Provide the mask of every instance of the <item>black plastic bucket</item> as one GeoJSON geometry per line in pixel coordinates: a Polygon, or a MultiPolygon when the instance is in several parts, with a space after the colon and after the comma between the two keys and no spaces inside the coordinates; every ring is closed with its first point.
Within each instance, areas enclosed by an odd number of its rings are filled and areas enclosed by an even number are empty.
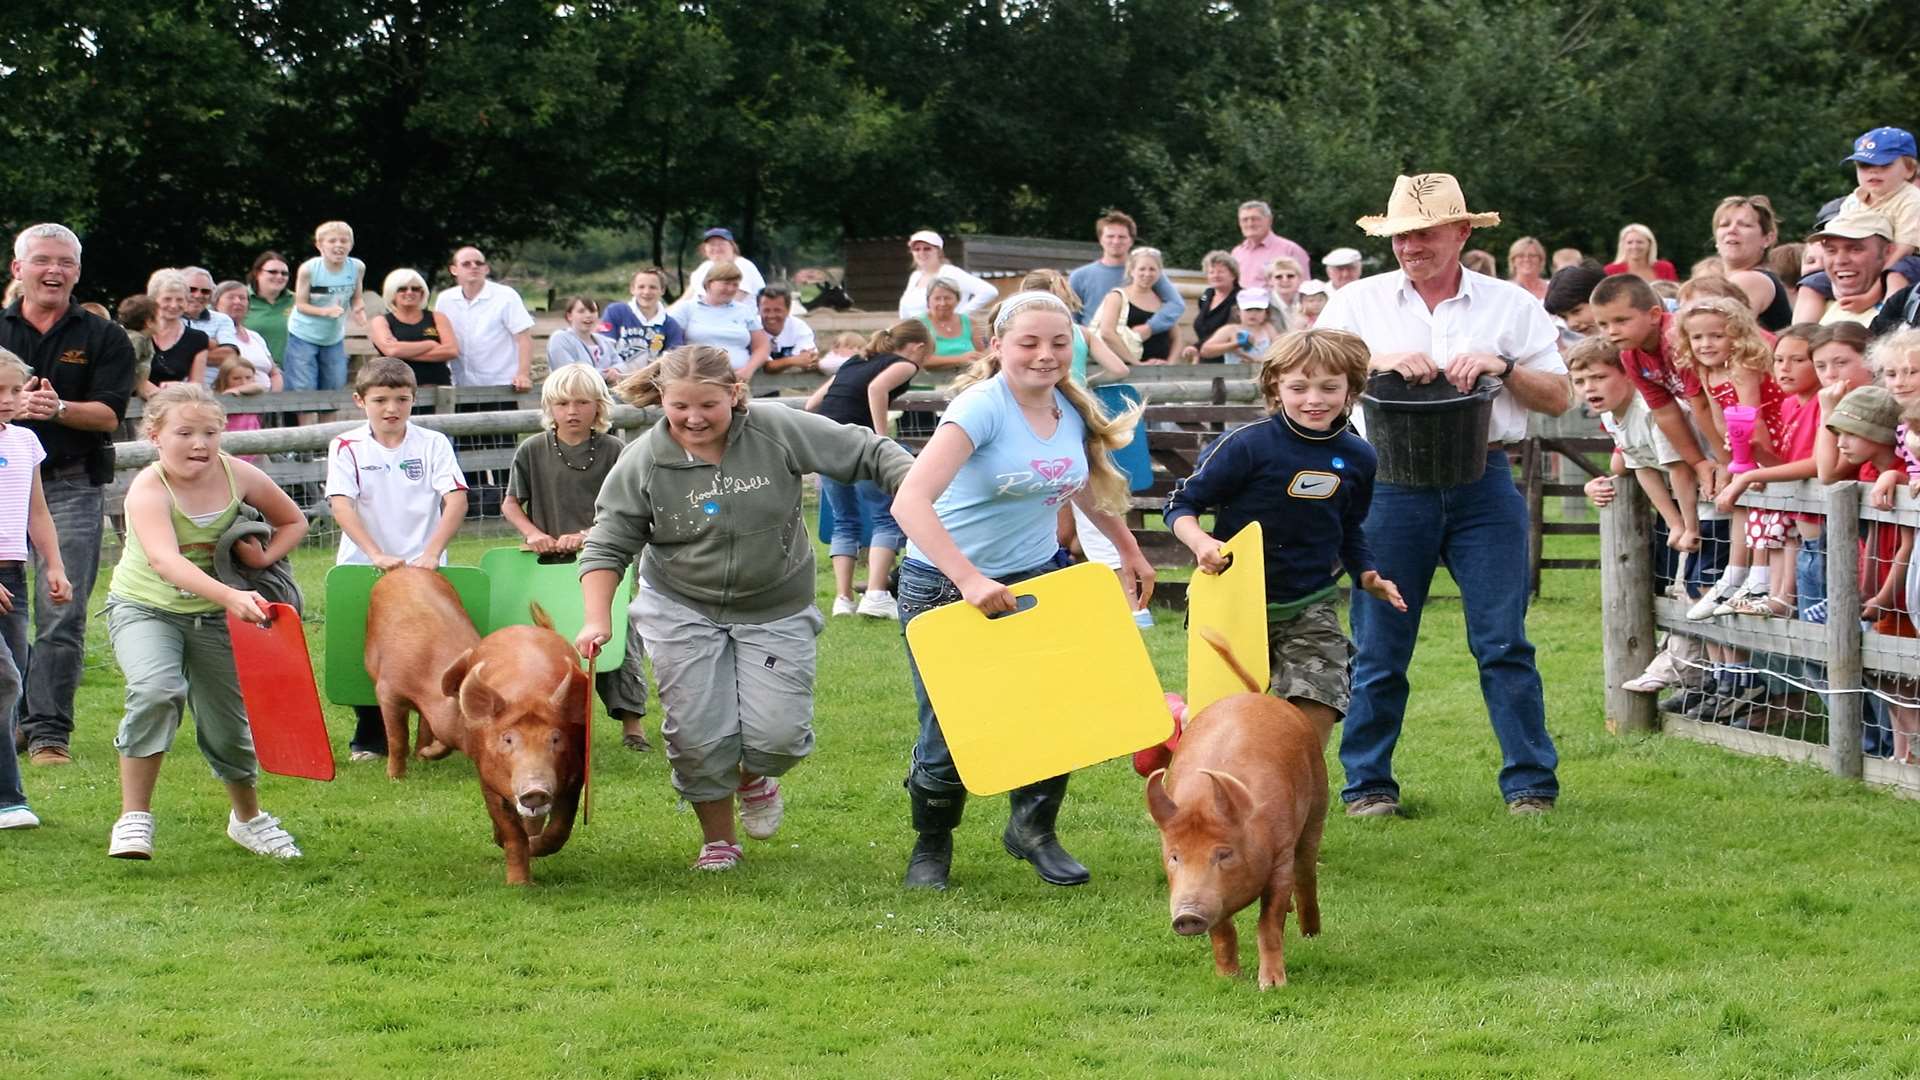
{"type": "Polygon", "coordinates": [[[1482,376],[1471,393],[1461,394],[1442,376],[1423,384],[1408,384],[1399,373],[1388,371],[1371,375],[1361,399],[1367,438],[1376,452],[1378,481],[1413,487],[1449,487],[1478,481],[1485,473],[1493,400],[1503,385],[1491,376],[1482,376]]]}

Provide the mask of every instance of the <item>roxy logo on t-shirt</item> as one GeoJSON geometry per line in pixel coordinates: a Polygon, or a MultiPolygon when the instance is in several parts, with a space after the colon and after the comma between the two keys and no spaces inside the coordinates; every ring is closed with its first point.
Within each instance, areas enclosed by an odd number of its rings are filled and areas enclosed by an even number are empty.
{"type": "Polygon", "coordinates": [[[1028,496],[1050,491],[1044,505],[1053,505],[1070,498],[1080,490],[1083,484],[1080,478],[1068,476],[1073,464],[1072,459],[1061,457],[1048,459],[1030,459],[1031,470],[997,473],[998,486],[995,495],[1028,496]]]}

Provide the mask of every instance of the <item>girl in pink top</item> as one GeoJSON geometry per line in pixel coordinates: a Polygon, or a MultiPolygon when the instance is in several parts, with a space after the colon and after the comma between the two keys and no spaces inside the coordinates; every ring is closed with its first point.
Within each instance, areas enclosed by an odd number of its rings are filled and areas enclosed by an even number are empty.
{"type": "MultiPolygon", "coordinates": [[[[1781,464],[1788,417],[1782,407],[1787,397],[1770,373],[1773,359],[1769,343],[1747,305],[1726,298],[1708,297],[1687,303],[1675,321],[1677,333],[1672,363],[1681,372],[1693,372],[1712,401],[1713,438],[1726,441],[1725,409],[1737,404],[1757,409],[1751,442],[1753,460],[1762,467],[1781,464]]],[[[1770,594],[1774,553],[1784,550],[1788,523],[1785,514],[1773,511],[1750,511],[1733,507],[1734,541],[1720,586],[1719,603],[1703,617],[1737,613],[1775,613],[1770,594]]]]}
{"type": "MultiPolygon", "coordinates": [[[[1797,324],[1782,332],[1774,343],[1773,380],[1785,397],[1780,410],[1787,418],[1782,430],[1781,463],[1733,475],[1715,502],[1723,512],[1733,513],[1736,501],[1745,491],[1772,483],[1793,483],[1816,476],[1814,449],[1821,416],[1815,397],[1820,385],[1811,354],[1811,338],[1818,327],[1813,324],[1797,324]]],[[[1768,595],[1756,598],[1739,597],[1733,613],[1789,617],[1795,615],[1796,565],[1801,535],[1785,527],[1787,515],[1783,515],[1782,546],[1770,553],[1772,584],[1768,595]]],[[[1758,518],[1775,512],[1760,511],[1749,515],[1749,533],[1758,518]]]]}

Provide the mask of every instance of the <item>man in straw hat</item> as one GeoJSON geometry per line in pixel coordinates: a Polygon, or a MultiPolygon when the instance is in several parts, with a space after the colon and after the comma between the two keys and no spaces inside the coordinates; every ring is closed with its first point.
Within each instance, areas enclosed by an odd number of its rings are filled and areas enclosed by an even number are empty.
{"type": "Polygon", "coordinates": [[[1340,754],[1347,782],[1342,794],[1349,816],[1390,816],[1399,813],[1399,788],[1392,774],[1392,753],[1402,727],[1409,690],[1407,674],[1433,572],[1443,560],[1461,590],[1470,648],[1479,666],[1483,696],[1504,757],[1498,785],[1512,813],[1535,814],[1550,810],[1558,794],[1557,754],[1545,723],[1542,685],[1524,623],[1530,583],[1527,571],[1528,511],[1512,479],[1507,447],[1526,438],[1529,410],[1557,416],[1571,406],[1571,391],[1555,328],[1537,299],[1517,285],[1467,271],[1459,259],[1472,229],[1498,224],[1498,213],[1470,211],[1454,176],[1439,173],[1397,177],[1385,214],[1358,219],[1368,235],[1389,237],[1400,269],[1359,280],[1334,294],[1316,326],[1358,333],[1371,349],[1373,372],[1396,372],[1413,384],[1444,378],[1464,393],[1485,375],[1503,383],[1493,403],[1485,472],[1479,480],[1449,488],[1421,488],[1378,482],[1365,528],[1383,576],[1400,584],[1408,607],[1404,614],[1359,592],[1353,598],[1352,619],[1356,648],[1351,709],[1345,720],[1340,754]]]}

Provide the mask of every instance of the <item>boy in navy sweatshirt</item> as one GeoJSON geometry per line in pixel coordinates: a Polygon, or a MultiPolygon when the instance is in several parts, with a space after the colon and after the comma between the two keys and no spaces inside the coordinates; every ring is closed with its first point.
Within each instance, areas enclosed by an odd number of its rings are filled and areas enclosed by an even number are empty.
{"type": "Polygon", "coordinates": [[[1197,515],[1211,509],[1216,515],[1214,535],[1231,537],[1253,520],[1262,524],[1272,677],[1269,691],[1295,704],[1315,725],[1323,746],[1350,703],[1350,645],[1333,602],[1342,567],[1368,593],[1405,611],[1398,587],[1378,575],[1362,529],[1371,501],[1376,463],[1373,448],[1348,426],[1348,412],[1364,386],[1371,354],[1360,337],[1340,331],[1308,330],[1284,334],[1266,353],[1258,380],[1270,416],[1222,436],[1206,449],[1193,472],[1169,496],[1164,517],[1175,536],[1191,549],[1203,573],[1218,573],[1226,567],[1220,541],[1200,527],[1197,515]]]}

